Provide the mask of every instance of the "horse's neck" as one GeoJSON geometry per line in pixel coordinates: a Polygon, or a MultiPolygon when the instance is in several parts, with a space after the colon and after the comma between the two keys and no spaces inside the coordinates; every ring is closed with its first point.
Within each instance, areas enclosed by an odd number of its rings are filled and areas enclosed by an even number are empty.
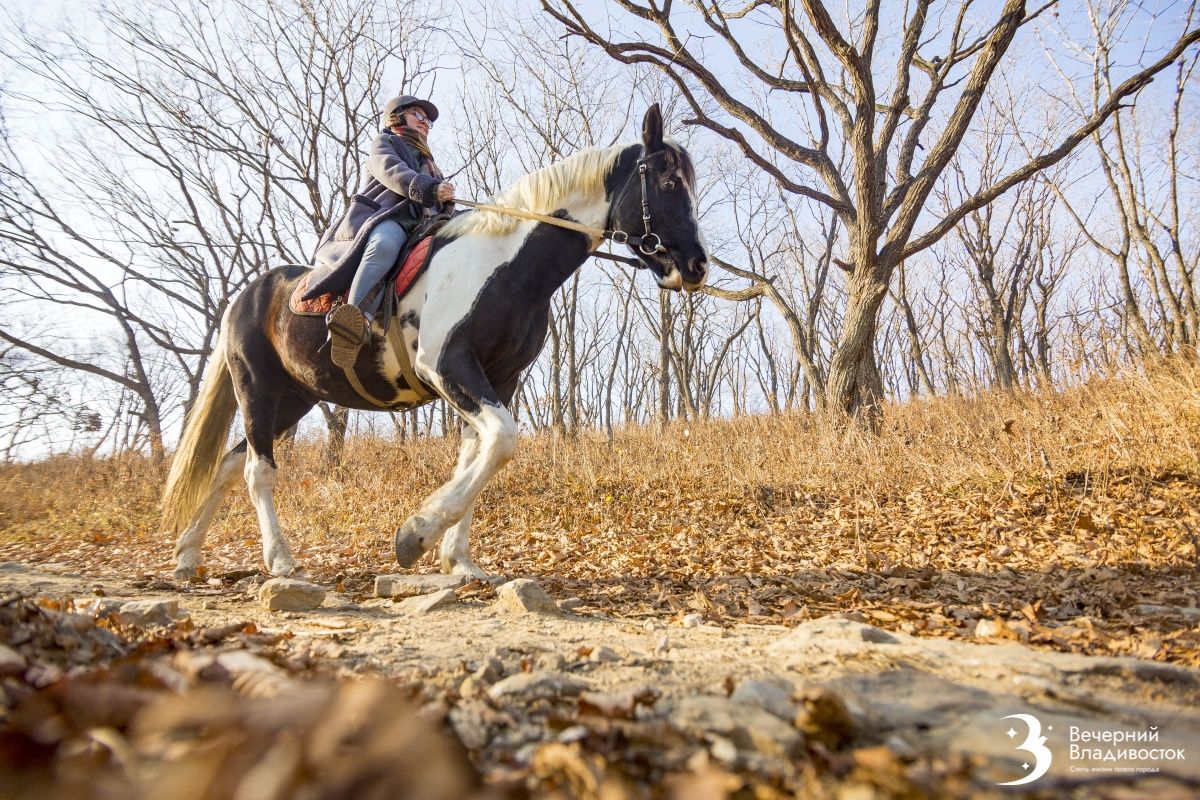
{"type": "Polygon", "coordinates": [[[601,229],[606,228],[609,205],[603,189],[593,192],[574,192],[563,200],[561,208],[574,220],[594,228],[601,229]]]}

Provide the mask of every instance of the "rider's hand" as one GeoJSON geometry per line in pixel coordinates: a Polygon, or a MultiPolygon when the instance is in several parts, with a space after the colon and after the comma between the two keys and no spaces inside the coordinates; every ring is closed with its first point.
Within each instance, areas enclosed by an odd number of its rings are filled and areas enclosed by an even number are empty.
{"type": "Polygon", "coordinates": [[[438,186],[437,193],[437,198],[438,202],[444,203],[453,201],[455,198],[455,190],[452,184],[444,182],[438,186]]]}

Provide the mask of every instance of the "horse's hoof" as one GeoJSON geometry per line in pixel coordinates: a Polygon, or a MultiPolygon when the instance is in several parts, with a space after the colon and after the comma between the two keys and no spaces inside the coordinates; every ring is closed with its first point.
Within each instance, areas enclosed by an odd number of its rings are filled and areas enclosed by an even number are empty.
{"type": "Polygon", "coordinates": [[[397,563],[404,568],[412,567],[426,552],[417,535],[410,533],[404,533],[402,528],[395,534],[395,552],[397,563]]]}
{"type": "Polygon", "coordinates": [[[175,569],[173,575],[175,581],[179,583],[186,583],[194,581],[200,576],[197,567],[188,567],[180,566],[175,569]]]}

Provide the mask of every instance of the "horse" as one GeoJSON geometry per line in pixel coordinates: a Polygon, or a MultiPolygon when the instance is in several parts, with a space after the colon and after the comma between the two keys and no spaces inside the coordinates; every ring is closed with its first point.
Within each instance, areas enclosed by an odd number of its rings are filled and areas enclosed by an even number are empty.
{"type": "MultiPolygon", "coordinates": [[[[458,413],[464,423],[457,465],[451,479],[430,494],[393,534],[396,562],[407,569],[440,541],[440,566],[445,573],[488,578],[470,557],[469,530],[476,496],[515,453],[519,429],[509,409],[521,372],[533,363],[546,341],[552,296],[578,270],[601,242],[587,232],[475,209],[456,216],[435,235],[427,268],[398,304],[391,325],[398,325],[411,369],[404,370],[376,321],[355,365],[361,384],[374,397],[413,394],[403,374],[413,374],[458,413]]],[[[241,472],[258,516],[265,567],[274,576],[292,575],[297,566],[277,518],[273,495],[278,473],[273,443],[321,401],[361,410],[380,410],[356,391],[322,346],[328,333],[322,317],[293,314],[288,300],[308,268],[292,265],[272,269],[243,290],[224,311],[216,344],[172,462],[163,497],[163,523],[177,539],[175,579],[185,582],[198,574],[204,537],[225,496],[241,472]],[[241,411],[246,437],[230,450],[224,451],[236,411],[241,411]]],[[[609,233],[617,243],[628,240],[638,267],[649,270],[663,289],[698,289],[706,279],[708,254],[696,217],[695,170],[686,148],[665,137],[657,103],[644,115],[641,141],[582,151],[524,177],[496,197],[494,202],[609,233]],[[646,237],[623,233],[645,227],[646,237]]]]}

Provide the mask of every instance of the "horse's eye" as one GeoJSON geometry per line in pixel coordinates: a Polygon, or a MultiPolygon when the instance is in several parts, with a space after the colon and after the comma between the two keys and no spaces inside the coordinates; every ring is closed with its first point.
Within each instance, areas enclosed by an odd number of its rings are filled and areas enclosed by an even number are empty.
{"type": "Polygon", "coordinates": [[[669,191],[675,189],[677,185],[676,180],[667,180],[663,185],[665,189],[669,191]]]}

